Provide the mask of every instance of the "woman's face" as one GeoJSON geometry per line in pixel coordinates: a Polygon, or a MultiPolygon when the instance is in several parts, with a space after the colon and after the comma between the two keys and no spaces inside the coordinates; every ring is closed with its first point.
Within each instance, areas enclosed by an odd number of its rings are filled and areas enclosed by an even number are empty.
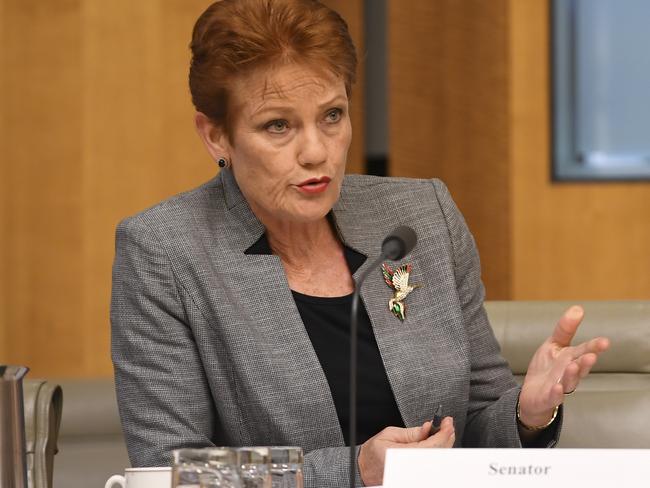
{"type": "Polygon", "coordinates": [[[257,217],[266,225],[275,222],[309,223],[322,218],[329,212],[338,198],[344,174],[347,155],[351,139],[351,128],[347,95],[343,80],[324,70],[315,70],[303,65],[286,65],[268,70],[254,72],[236,81],[231,92],[231,110],[235,110],[231,141],[225,144],[227,155],[230,159],[236,181],[257,217]]]}

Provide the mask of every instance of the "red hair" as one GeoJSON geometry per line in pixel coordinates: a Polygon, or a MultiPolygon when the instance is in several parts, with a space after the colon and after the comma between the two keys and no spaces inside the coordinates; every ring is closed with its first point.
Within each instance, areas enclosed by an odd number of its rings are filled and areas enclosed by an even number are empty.
{"type": "Polygon", "coordinates": [[[234,79],[254,70],[287,63],[299,63],[325,68],[343,79],[349,97],[355,78],[357,60],[354,45],[349,34],[346,22],[334,11],[316,0],[222,0],[211,4],[198,19],[194,27],[190,46],[192,54],[189,76],[189,82],[192,100],[196,110],[203,113],[229,133],[229,89],[234,79]]]}

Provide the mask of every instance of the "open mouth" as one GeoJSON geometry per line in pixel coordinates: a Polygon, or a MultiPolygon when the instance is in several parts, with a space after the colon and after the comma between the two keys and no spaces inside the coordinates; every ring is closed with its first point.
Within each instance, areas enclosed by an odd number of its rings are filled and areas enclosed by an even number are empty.
{"type": "Polygon", "coordinates": [[[304,181],[298,184],[297,188],[304,193],[311,194],[320,193],[326,190],[331,180],[328,176],[324,176],[319,178],[312,178],[304,181]]]}

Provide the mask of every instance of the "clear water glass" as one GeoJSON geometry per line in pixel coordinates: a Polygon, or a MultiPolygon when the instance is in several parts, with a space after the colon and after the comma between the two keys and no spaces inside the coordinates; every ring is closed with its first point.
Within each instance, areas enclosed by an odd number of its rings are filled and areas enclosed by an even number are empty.
{"type": "Polygon", "coordinates": [[[243,488],[237,470],[237,454],[234,449],[225,447],[189,449],[181,449],[173,451],[174,460],[173,465],[172,488],[243,488]]]}
{"type": "Polygon", "coordinates": [[[242,447],[236,449],[237,455],[237,463],[242,484],[242,488],[272,488],[271,476],[269,467],[270,459],[268,447],[242,447]]]}
{"type": "Polygon", "coordinates": [[[269,448],[270,462],[270,467],[272,482],[272,488],[303,488],[303,474],[302,469],[304,460],[302,448],[291,446],[274,446],[269,448]]]}

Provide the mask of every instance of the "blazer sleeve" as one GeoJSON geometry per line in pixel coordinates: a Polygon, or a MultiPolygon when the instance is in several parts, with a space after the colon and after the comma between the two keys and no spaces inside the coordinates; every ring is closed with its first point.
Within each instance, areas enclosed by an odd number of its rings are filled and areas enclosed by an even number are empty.
{"type": "Polygon", "coordinates": [[[215,409],[198,351],[186,317],[186,311],[167,256],[160,242],[140,216],[123,221],[117,228],[111,306],[112,350],[118,404],[129,456],[133,466],[167,466],[171,464],[171,451],[176,448],[209,446],[215,432],[215,409]]]}
{"type": "MultiPolygon", "coordinates": [[[[461,444],[464,447],[522,447],[516,416],[516,406],[520,391],[507,362],[500,354],[500,347],[495,337],[483,305],[485,294],[480,274],[480,262],[475,242],[463,217],[453,201],[444,183],[438,180],[433,180],[435,191],[446,220],[452,246],[456,287],[462,310],[463,319],[469,344],[471,371],[467,420],[461,444]]],[[[551,447],[556,444],[560,434],[561,414],[552,427],[548,429],[535,443],[535,447],[551,447]]]]}
{"type": "MultiPolygon", "coordinates": [[[[303,471],[305,488],[339,488],[344,486],[348,486],[349,474],[349,447],[336,447],[316,449],[306,454],[304,460],[304,467],[303,471]]],[[[365,486],[362,482],[357,464],[355,468],[355,486],[365,486]]],[[[356,458],[358,458],[359,450],[360,446],[356,446],[356,458]]]]}

